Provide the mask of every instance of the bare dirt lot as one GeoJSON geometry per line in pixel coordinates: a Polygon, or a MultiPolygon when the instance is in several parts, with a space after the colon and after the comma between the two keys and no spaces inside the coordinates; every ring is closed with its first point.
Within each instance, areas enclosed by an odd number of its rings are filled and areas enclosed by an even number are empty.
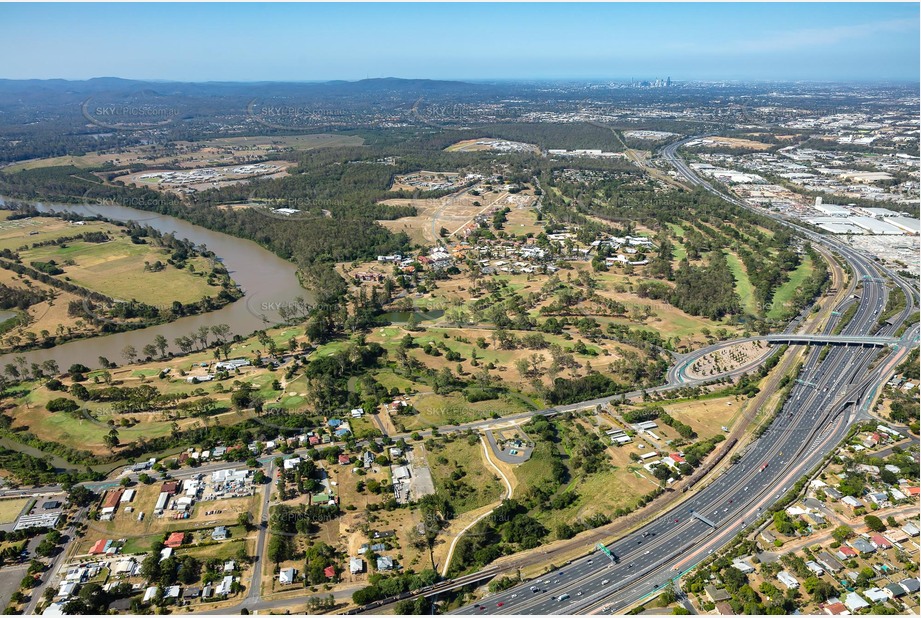
{"type": "Polygon", "coordinates": [[[515,204],[508,201],[510,194],[506,192],[490,192],[479,195],[473,195],[470,190],[465,190],[442,198],[432,199],[393,199],[382,202],[389,205],[414,206],[417,210],[417,215],[390,221],[379,221],[380,224],[394,232],[406,232],[413,241],[424,243],[435,243],[441,238],[440,233],[441,228],[446,228],[449,237],[462,237],[464,230],[473,226],[475,217],[479,214],[484,214],[494,209],[507,207],[514,208],[515,204]]]}

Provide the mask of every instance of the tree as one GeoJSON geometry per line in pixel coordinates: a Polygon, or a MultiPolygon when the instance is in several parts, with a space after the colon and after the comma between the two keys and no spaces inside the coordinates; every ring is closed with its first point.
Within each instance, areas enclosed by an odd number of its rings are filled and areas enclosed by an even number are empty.
{"type": "Polygon", "coordinates": [[[126,345],[122,351],[122,356],[130,363],[134,363],[134,362],[138,355],[137,349],[131,345],[126,345]]]}
{"type": "Polygon", "coordinates": [[[115,448],[119,446],[120,442],[118,435],[118,431],[113,427],[103,438],[103,442],[110,450],[110,451],[114,452],[115,448]]]}
{"type": "Polygon", "coordinates": [[[880,518],[874,515],[868,515],[864,517],[864,521],[868,528],[873,531],[878,532],[882,532],[886,530],[886,526],[885,525],[880,518]]]}
{"type": "Polygon", "coordinates": [[[161,357],[165,356],[166,349],[168,348],[168,342],[166,338],[162,335],[157,334],[154,339],[153,344],[159,351],[161,357]]]}
{"type": "Polygon", "coordinates": [[[848,526],[843,525],[837,527],[832,533],[833,538],[839,543],[842,543],[853,536],[854,534],[853,530],[848,526]]]}
{"type": "Polygon", "coordinates": [[[668,605],[676,602],[677,598],[677,593],[674,586],[674,584],[671,580],[665,587],[662,592],[660,596],[660,600],[663,604],[668,605]]]}

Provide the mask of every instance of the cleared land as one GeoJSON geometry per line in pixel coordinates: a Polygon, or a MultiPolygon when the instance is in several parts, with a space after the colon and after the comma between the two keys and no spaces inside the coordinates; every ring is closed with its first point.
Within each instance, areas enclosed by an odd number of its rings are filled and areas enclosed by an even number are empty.
{"type": "Polygon", "coordinates": [[[97,152],[79,156],[66,156],[29,160],[4,168],[8,172],[58,166],[74,166],[80,168],[94,168],[108,164],[116,168],[137,164],[152,166],[169,164],[185,168],[200,167],[204,165],[233,164],[262,160],[267,154],[290,150],[307,150],[326,147],[351,146],[360,146],[365,143],[362,137],[328,134],[307,134],[287,136],[261,136],[222,138],[200,142],[173,142],[168,149],[161,146],[137,146],[121,152],[97,152]]]}

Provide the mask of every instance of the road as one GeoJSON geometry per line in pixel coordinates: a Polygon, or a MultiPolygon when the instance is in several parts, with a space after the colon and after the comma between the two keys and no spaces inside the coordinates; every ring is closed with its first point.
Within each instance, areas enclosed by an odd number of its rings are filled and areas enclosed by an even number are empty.
{"type": "MultiPolygon", "coordinates": [[[[887,352],[885,361],[874,367],[879,350],[868,346],[844,347],[834,345],[822,361],[818,350],[811,349],[787,401],[763,435],[746,447],[739,461],[689,499],[643,527],[607,546],[617,560],[611,561],[599,552],[590,554],[550,574],[486,598],[483,603],[458,609],[458,614],[563,614],[620,612],[677,579],[734,538],[737,533],[758,519],[765,510],[790,490],[797,480],[817,466],[860,417],[865,419],[877,385],[886,379],[890,370],[917,341],[918,326],[914,325],[901,336],[899,345],[887,352]]],[[[906,309],[874,335],[891,336],[914,309],[917,292],[895,274],[875,265],[871,259],[834,241],[804,230],[813,242],[829,245],[850,263],[855,279],[864,282],[856,313],[840,334],[850,338],[870,335],[886,303],[888,291],[881,274],[887,275],[906,292],[906,309]]],[[[717,194],[721,193],[700,179],[677,158],[674,145],[663,152],[687,180],[717,194]]],[[[831,333],[837,318],[828,320],[823,333],[831,333]]],[[[730,197],[731,202],[747,207],[730,197]]]]}

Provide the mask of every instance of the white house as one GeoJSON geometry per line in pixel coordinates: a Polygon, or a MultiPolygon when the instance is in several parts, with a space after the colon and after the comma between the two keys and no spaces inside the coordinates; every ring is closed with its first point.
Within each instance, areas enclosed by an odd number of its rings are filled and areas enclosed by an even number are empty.
{"type": "Polygon", "coordinates": [[[780,571],[777,576],[778,580],[788,589],[795,589],[799,587],[799,583],[797,579],[788,572],[786,571],[780,571]]]}
{"type": "Polygon", "coordinates": [[[297,569],[293,568],[287,568],[281,570],[279,574],[279,583],[282,585],[289,585],[294,583],[297,573],[297,569]]]}

